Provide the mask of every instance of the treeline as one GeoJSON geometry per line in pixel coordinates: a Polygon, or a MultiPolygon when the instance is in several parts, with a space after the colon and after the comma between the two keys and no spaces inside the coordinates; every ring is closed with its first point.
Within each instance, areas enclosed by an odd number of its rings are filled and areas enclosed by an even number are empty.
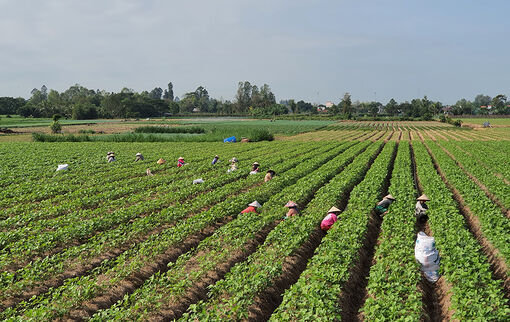
{"type": "Polygon", "coordinates": [[[211,115],[250,115],[258,117],[292,114],[320,114],[331,115],[341,118],[351,118],[363,116],[391,116],[403,118],[413,118],[430,119],[439,114],[465,115],[492,114],[510,114],[510,103],[505,95],[500,94],[493,98],[481,94],[476,96],[473,101],[462,99],[450,106],[445,106],[440,102],[430,100],[426,97],[398,103],[392,98],[388,103],[351,101],[351,95],[347,92],[337,104],[315,105],[304,101],[282,100],[277,104],[275,96],[266,83],[259,87],[246,81],[239,82],[234,102],[211,98],[206,88],[200,85],[195,91],[186,93],[181,98],[174,96],[173,84],[170,82],[165,89],[159,87],[139,93],[124,87],[119,93],[100,90],[92,90],[77,84],[60,93],[43,85],[40,89],[32,89],[30,99],[7,97],[0,97],[0,114],[19,115],[26,117],[51,117],[56,114],[75,119],[118,118],[140,118],[185,115],[196,113],[211,115]]]}
{"type": "Polygon", "coordinates": [[[277,115],[287,113],[288,109],[284,105],[276,103],[275,96],[267,84],[259,88],[247,82],[240,82],[235,102],[218,100],[210,97],[206,87],[200,86],[193,92],[185,93],[182,98],[174,97],[173,85],[170,81],[166,89],[157,87],[150,91],[143,91],[139,93],[125,87],[118,93],[99,90],[92,90],[76,84],[60,94],[57,90],[49,89],[44,85],[39,89],[32,89],[30,99],[7,97],[0,97],[0,114],[15,114],[27,117],[51,117],[55,114],[59,114],[67,118],[80,119],[112,118],[139,118],[169,116],[199,112],[204,113],[226,115],[277,115]]]}

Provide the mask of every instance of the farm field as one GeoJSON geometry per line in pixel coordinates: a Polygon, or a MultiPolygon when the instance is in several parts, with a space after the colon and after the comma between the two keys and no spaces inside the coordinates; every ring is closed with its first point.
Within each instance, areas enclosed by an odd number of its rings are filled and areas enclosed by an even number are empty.
{"type": "MultiPolygon", "coordinates": [[[[130,143],[126,142],[0,142],[0,319],[10,321],[93,320],[165,320],[350,321],[507,320],[510,313],[510,128],[474,130],[436,122],[370,122],[278,121],[268,126],[282,126],[276,141],[228,144],[213,142],[130,143]],[[434,237],[441,257],[440,280],[433,285],[425,280],[414,257],[414,240],[421,229],[434,237]],[[414,218],[415,198],[424,193],[431,198],[428,223],[420,226],[414,218]],[[389,192],[397,199],[383,219],[373,213],[374,205],[389,192]],[[340,209],[339,221],[325,234],[319,224],[332,205],[340,209]],[[299,204],[300,215],[283,220],[289,199],[299,204]],[[262,204],[258,214],[239,214],[254,199],[262,204]],[[239,158],[239,170],[227,174],[228,158],[239,158]],[[250,176],[250,165],[258,160],[263,172],[250,176]],[[264,174],[270,168],[278,173],[270,182],[264,182],[264,174]],[[106,163],[106,151],[115,151],[117,162],[106,163]],[[56,172],[57,164],[69,163],[69,170],[56,172]],[[188,164],[179,169],[175,164],[181,155],[188,164]],[[144,153],[145,161],[134,162],[136,152],[144,153]],[[218,153],[221,162],[212,166],[211,159],[218,153]],[[163,165],[155,163],[160,157],[168,161],[163,165]],[[205,180],[200,184],[192,184],[198,178],[205,180]],[[147,167],[155,175],[146,176],[147,167]]],[[[177,125],[197,125],[202,120],[182,121],[177,125]]],[[[252,127],[260,127],[269,121],[253,121],[252,127]]],[[[225,128],[229,122],[217,120],[225,128]]],[[[245,126],[240,119],[237,129],[245,126]]]]}

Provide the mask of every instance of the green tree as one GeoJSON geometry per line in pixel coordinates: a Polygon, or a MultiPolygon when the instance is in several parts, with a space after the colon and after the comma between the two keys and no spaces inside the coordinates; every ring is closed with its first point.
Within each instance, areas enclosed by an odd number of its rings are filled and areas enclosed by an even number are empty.
{"type": "Polygon", "coordinates": [[[386,104],[385,109],[386,113],[393,116],[394,115],[398,114],[399,110],[398,107],[399,107],[397,102],[392,98],[391,98],[389,102],[386,104]]]}
{"type": "Polygon", "coordinates": [[[163,92],[163,91],[160,87],[156,87],[150,92],[148,96],[153,99],[161,99],[163,92]]]}
{"type": "Polygon", "coordinates": [[[506,107],[506,102],[507,98],[506,96],[502,94],[499,94],[493,98],[492,101],[492,110],[494,110],[496,114],[504,114],[508,113],[509,108],[506,107]]]}
{"type": "Polygon", "coordinates": [[[53,118],[53,120],[51,124],[50,123],[50,128],[52,132],[52,133],[57,134],[55,133],[60,133],[62,129],[62,127],[59,121],[59,120],[61,117],[62,116],[58,114],[54,114],[52,118],[53,118]]]}
{"type": "Polygon", "coordinates": [[[345,93],[340,103],[339,102],[340,109],[342,113],[344,116],[345,117],[350,119],[351,118],[353,113],[351,97],[350,93],[345,93]]]}
{"type": "Polygon", "coordinates": [[[171,102],[175,101],[174,100],[174,97],[173,86],[172,82],[169,82],[168,85],[168,89],[165,89],[163,96],[163,99],[167,100],[171,102]]]}

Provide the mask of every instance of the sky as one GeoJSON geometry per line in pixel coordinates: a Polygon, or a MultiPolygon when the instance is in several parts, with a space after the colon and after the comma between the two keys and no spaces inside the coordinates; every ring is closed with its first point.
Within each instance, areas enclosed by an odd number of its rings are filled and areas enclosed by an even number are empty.
{"type": "Polygon", "coordinates": [[[339,101],[349,91],[353,100],[386,102],[391,98],[402,101],[427,95],[429,99],[451,104],[462,98],[472,99],[480,93],[492,96],[502,93],[510,97],[510,1],[436,0],[423,1],[397,0],[374,1],[312,0],[198,0],[194,1],[154,0],[45,0],[0,0],[0,96],[30,97],[30,91],[43,85],[60,92],[77,83],[88,88],[119,92],[124,86],[140,92],[173,83],[175,95],[180,96],[204,85],[211,97],[233,101],[239,81],[248,81],[259,86],[268,83],[278,100],[294,98],[311,102],[339,101]]]}

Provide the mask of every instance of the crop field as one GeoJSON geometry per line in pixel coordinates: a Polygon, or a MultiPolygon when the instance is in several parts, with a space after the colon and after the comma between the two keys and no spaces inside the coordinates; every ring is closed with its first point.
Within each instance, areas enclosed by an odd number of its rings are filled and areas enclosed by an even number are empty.
{"type": "Polygon", "coordinates": [[[349,321],[508,320],[510,313],[510,137],[508,129],[471,130],[435,122],[356,122],[300,123],[304,128],[295,131],[290,120],[282,123],[289,135],[275,141],[228,144],[213,142],[128,143],[124,142],[2,142],[0,150],[0,321],[106,320],[259,321],[349,321]],[[439,282],[432,284],[425,280],[414,257],[414,240],[421,229],[434,237],[441,259],[439,282]],[[431,198],[428,223],[421,225],[416,222],[414,211],[416,197],[424,193],[431,198]],[[326,233],[319,228],[322,219],[333,205],[341,210],[338,222],[326,233]],[[382,219],[372,211],[376,203],[390,192],[397,200],[382,219]],[[300,215],[283,220],[289,199],[299,204],[300,215]],[[258,213],[239,214],[254,199],[262,205],[258,213]],[[239,169],[227,174],[230,158],[239,158],[239,169]],[[251,164],[258,160],[263,171],[250,176],[251,164]],[[115,151],[117,162],[106,163],[107,151],[115,151]],[[264,183],[266,170],[276,170],[276,177],[264,183]],[[57,164],[69,163],[69,170],[56,172],[57,164]],[[189,163],[180,169],[176,165],[180,155],[189,163]],[[144,153],[145,161],[134,162],[136,152],[144,153]],[[211,159],[218,154],[221,162],[212,166],[211,159]],[[160,157],[168,160],[164,165],[155,163],[160,157]],[[204,183],[192,184],[199,177],[204,183]],[[145,175],[148,167],[154,176],[145,175]]]}

